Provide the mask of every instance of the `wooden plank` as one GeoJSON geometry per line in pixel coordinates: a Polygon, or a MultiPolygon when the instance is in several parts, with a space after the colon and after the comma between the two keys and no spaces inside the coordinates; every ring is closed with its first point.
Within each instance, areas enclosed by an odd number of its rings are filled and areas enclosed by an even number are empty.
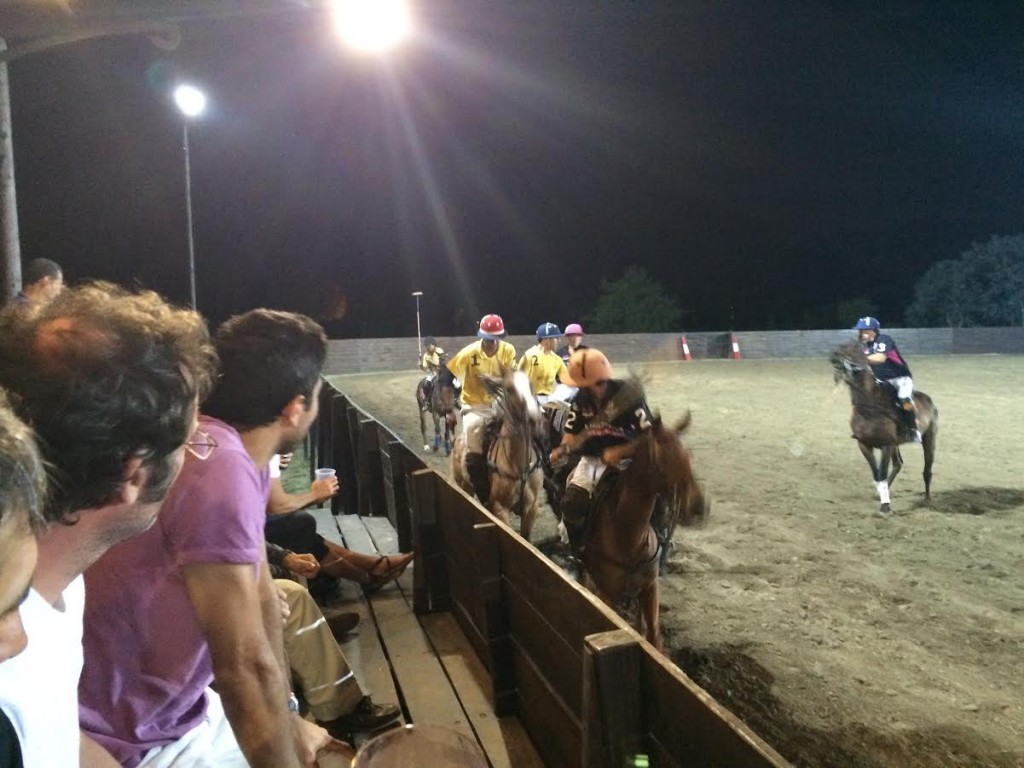
{"type": "Polygon", "coordinates": [[[336,515],[355,511],[357,499],[357,479],[354,462],[349,442],[346,438],[349,407],[347,398],[339,394],[331,399],[331,436],[325,443],[321,461],[327,463],[328,459],[337,471],[340,485],[339,493],[332,498],[331,505],[332,512],[336,515]]]}
{"type": "Polygon", "coordinates": [[[572,646],[552,625],[550,616],[540,612],[535,604],[530,603],[519,590],[506,585],[506,595],[511,635],[520,653],[526,655],[545,677],[549,686],[565,703],[566,707],[578,718],[581,712],[582,672],[582,636],[579,646],[572,646]]]}
{"type": "Polygon", "coordinates": [[[305,509],[316,521],[316,532],[324,538],[338,544],[344,544],[336,519],[329,509],[314,508],[305,509]]]}
{"type": "Polygon", "coordinates": [[[697,768],[723,768],[740,765],[756,768],[786,768],[789,763],[742,722],[695,683],[673,664],[644,643],[646,652],[642,655],[640,683],[645,705],[645,727],[680,763],[697,768]]]}
{"type": "Polygon", "coordinates": [[[519,704],[514,673],[512,642],[509,626],[508,610],[504,599],[500,563],[500,551],[497,538],[499,534],[496,525],[489,523],[475,525],[476,545],[473,550],[477,556],[477,581],[483,606],[483,620],[482,633],[487,644],[488,652],[487,658],[492,680],[492,700],[495,713],[499,715],[513,714],[519,704]]]}
{"type": "Polygon", "coordinates": [[[360,418],[358,424],[357,447],[357,458],[358,506],[358,515],[367,516],[374,514],[376,480],[379,476],[379,461],[374,461],[378,450],[377,429],[377,422],[371,418],[360,418]],[[377,468],[376,475],[374,471],[375,464],[377,468]]]}
{"type": "Polygon", "coordinates": [[[448,610],[450,606],[450,585],[442,538],[442,532],[438,522],[437,500],[435,495],[438,479],[434,471],[422,470],[412,474],[412,495],[417,523],[414,529],[418,564],[414,574],[414,610],[419,614],[437,610],[448,610]]]}
{"type": "Polygon", "coordinates": [[[513,716],[498,717],[493,711],[490,702],[491,679],[485,667],[450,613],[437,613],[420,617],[420,621],[458,695],[464,709],[493,768],[542,768],[544,764],[519,719],[513,716]]]}
{"type": "Polygon", "coordinates": [[[394,441],[382,442],[379,449],[381,466],[381,474],[383,483],[385,511],[388,520],[396,528],[397,514],[396,486],[396,476],[400,486],[404,486],[400,464],[400,456],[396,451],[392,456],[392,446],[396,445],[394,441]]]}
{"type": "Polygon", "coordinates": [[[577,653],[582,653],[583,638],[588,635],[628,626],[618,615],[592,594],[574,581],[517,534],[500,537],[503,574],[513,588],[544,617],[577,653]]]}
{"type": "Polygon", "coordinates": [[[641,650],[638,639],[622,629],[588,636],[585,641],[583,663],[582,747],[581,764],[594,768],[617,768],[634,764],[637,755],[646,755],[642,733],[640,692],[638,686],[641,650]]]}
{"type": "Polygon", "coordinates": [[[360,520],[367,530],[377,550],[382,554],[395,554],[399,552],[397,533],[387,517],[365,517],[360,520]]]}
{"type": "Polygon", "coordinates": [[[412,722],[430,723],[452,728],[475,742],[476,738],[467,716],[423,630],[398,590],[380,592],[370,596],[369,600],[381,634],[384,638],[391,665],[401,690],[401,695],[412,722]]]}
{"type": "Polygon", "coordinates": [[[516,673],[522,704],[519,711],[519,717],[546,765],[561,768],[580,768],[580,724],[578,718],[567,709],[563,701],[548,685],[543,674],[533,665],[530,659],[517,648],[515,656],[516,664],[516,673]]]}
{"type": "Polygon", "coordinates": [[[413,531],[414,521],[413,508],[409,478],[412,472],[426,468],[425,464],[422,459],[399,441],[393,448],[401,457],[399,462],[402,478],[394,477],[396,498],[396,529],[398,533],[401,551],[408,551],[414,548],[414,535],[413,531]]]}
{"type": "Polygon", "coordinates": [[[344,539],[345,546],[354,551],[377,555],[377,549],[370,535],[359,516],[355,515],[344,515],[336,518],[337,525],[344,539]]]}

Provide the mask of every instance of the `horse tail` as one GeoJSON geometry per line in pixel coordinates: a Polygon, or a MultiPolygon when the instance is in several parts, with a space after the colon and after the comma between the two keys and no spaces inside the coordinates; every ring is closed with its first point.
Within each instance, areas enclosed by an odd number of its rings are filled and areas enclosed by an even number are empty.
{"type": "Polygon", "coordinates": [[[692,421],[692,412],[688,409],[683,417],[677,422],[673,429],[676,434],[679,435],[683,434],[689,427],[692,421]]]}

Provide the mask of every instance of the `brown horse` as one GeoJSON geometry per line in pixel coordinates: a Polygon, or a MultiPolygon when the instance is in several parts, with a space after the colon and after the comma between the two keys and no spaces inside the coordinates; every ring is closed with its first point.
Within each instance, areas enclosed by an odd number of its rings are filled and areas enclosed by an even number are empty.
{"type": "Polygon", "coordinates": [[[426,392],[426,377],[417,383],[416,394],[424,452],[430,450],[436,452],[440,449],[442,437],[441,422],[442,418],[444,425],[443,437],[446,456],[452,453],[453,437],[457,421],[455,406],[456,395],[453,376],[446,366],[444,356],[441,356],[441,369],[435,378],[428,400],[426,392]],[[433,420],[434,434],[433,440],[428,442],[426,418],[428,412],[433,420]]]}
{"type": "MultiPolygon", "coordinates": [[[[513,513],[521,517],[520,534],[529,541],[536,515],[546,504],[541,444],[542,418],[540,408],[530,389],[529,381],[524,372],[506,369],[500,377],[483,377],[485,386],[495,395],[494,415],[489,422],[489,438],[485,443],[489,469],[490,491],[486,506],[507,525],[513,513]]],[[[451,465],[453,480],[471,495],[474,491],[465,466],[463,436],[456,436],[451,465]]]]}
{"type": "Polygon", "coordinates": [[[705,523],[710,508],[693,473],[690,456],[678,437],[690,426],[689,412],[673,428],[666,428],[658,416],[638,438],[615,448],[615,463],[631,458],[629,465],[621,471],[608,470],[595,492],[594,508],[590,513],[583,561],[588,587],[610,607],[616,608],[622,601],[637,598],[638,604],[636,626],[655,647],[661,648],[659,588],[659,553],[667,544],[677,523],[691,526],[705,523]],[[660,541],[651,521],[659,498],[665,500],[669,519],[658,525],[668,533],[660,541]]]}
{"type": "MultiPolygon", "coordinates": [[[[912,435],[903,423],[892,389],[875,379],[862,348],[857,343],[849,343],[836,348],[831,357],[835,382],[843,381],[849,386],[852,402],[851,431],[871,469],[880,503],[879,513],[885,517],[891,516],[890,489],[904,462],[899,449],[900,444],[912,441],[912,435]],[[880,456],[876,461],[875,450],[880,456]]],[[[915,390],[913,394],[924,455],[924,470],[925,500],[930,502],[930,489],[938,426],[938,411],[931,398],[923,392],[915,390]]]]}

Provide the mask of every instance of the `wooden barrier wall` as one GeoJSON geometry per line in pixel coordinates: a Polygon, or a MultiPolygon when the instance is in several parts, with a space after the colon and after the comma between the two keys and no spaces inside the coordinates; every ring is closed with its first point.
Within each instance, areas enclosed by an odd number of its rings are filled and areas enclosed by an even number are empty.
{"type": "Polygon", "coordinates": [[[618,768],[647,761],[652,766],[780,768],[787,762],[595,597],[572,580],[543,555],[441,475],[426,468],[418,456],[368,414],[325,383],[320,423],[313,441],[318,457],[331,457],[345,490],[333,510],[388,516],[397,531],[402,549],[415,547],[414,606],[417,613],[451,611],[490,673],[495,714],[517,714],[547,766],[618,768]]]}

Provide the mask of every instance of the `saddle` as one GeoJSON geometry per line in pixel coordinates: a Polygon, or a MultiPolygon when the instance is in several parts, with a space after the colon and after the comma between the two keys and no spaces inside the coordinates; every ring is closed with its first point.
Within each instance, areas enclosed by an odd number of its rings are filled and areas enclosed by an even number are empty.
{"type": "Polygon", "coordinates": [[[886,396],[890,405],[890,412],[897,424],[898,434],[901,440],[911,439],[913,430],[917,429],[915,411],[904,407],[898,396],[898,389],[889,382],[876,379],[876,382],[886,396]]]}

